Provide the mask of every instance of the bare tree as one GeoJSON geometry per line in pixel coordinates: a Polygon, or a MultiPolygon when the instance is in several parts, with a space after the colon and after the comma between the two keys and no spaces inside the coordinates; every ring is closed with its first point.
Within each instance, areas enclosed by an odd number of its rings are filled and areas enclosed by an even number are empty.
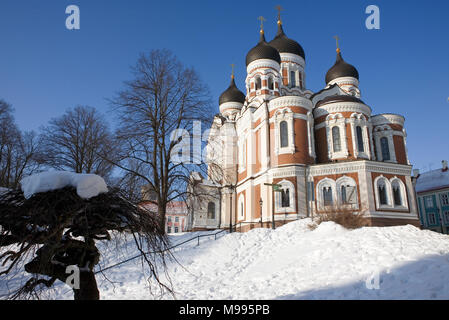
{"type": "Polygon", "coordinates": [[[42,129],[41,139],[42,151],[42,162],[46,165],[55,169],[72,171],[76,173],[90,173],[97,174],[107,179],[110,176],[113,169],[113,165],[101,157],[100,154],[108,154],[113,160],[115,152],[114,139],[105,120],[102,116],[95,108],[86,106],[78,106],[73,109],[68,110],[65,114],[58,118],[52,119],[48,125],[42,129]]]}
{"type": "Polygon", "coordinates": [[[154,216],[144,209],[125,200],[118,189],[113,189],[89,199],[81,199],[74,188],[68,187],[63,189],[36,194],[27,200],[19,189],[0,194],[0,279],[22,269],[32,275],[25,285],[10,294],[9,298],[17,298],[38,297],[41,290],[52,287],[57,280],[67,283],[70,273],[66,271],[68,267],[76,267],[79,271],[79,287],[73,287],[75,300],[98,300],[100,296],[95,277],[94,267],[100,262],[100,253],[96,244],[96,240],[110,241],[115,234],[130,234],[142,258],[143,265],[149,268],[152,280],[161,289],[161,293],[169,292],[173,294],[170,284],[163,283],[160,279],[160,271],[165,272],[169,283],[165,259],[172,257],[168,247],[168,241],[154,216]]]}
{"type": "Polygon", "coordinates": [[[178,147],[182,143],[186,148],[190,147],[190,142],[180,138],[176,132],[184,132],[191,138],[193,121],[201,121],[203,128],[207,127],[207,123],[212,119],[209,91],[192,68],[185,68],[172,53],[166,50],[155,50],[146,55],[142,54],[133,69],[134,79],[125,83],[125,89],[119,93],[111,102],[114,109],[117,113],[119,121],[119,128],[116,132],[120,147],[120,161],[112,162],[130,175],[139,178],[146,183],[147,191],[153,196],[150,201],[158,206],[158,215],[161,226],[165,223],[166,204],[175,199],[179,199],[186,192],[190,169],[187,163],[192,160],[190,150],[186,161],[172,161],[178,147]]]}
{"type": "Polygon", "coordinates": [[[39,153],[39,143],[34,132],[28,132],[22,133],[15,123],[12,113],[12,107],[1,99],[0,102],[0,187],[2,187],[14,189],[18,187],[20,181],[24,175],[34,173],[39,167],[38,161],[39,153]]]}

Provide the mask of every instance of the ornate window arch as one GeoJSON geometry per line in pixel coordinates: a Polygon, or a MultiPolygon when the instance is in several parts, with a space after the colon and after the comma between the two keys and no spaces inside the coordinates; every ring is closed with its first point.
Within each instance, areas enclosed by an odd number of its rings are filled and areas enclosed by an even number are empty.
{"type": "Polygon", "coordinates": [[[349,122],[351,126],[354,156],[360,158],[371,159],[369,132],[372,126],[365,115],[361,113],[352,113],[349,119],[349,122]]]}
{"type": "Polygon", "coordinates": [[[270,90],[274,90],[274,84],[273,77],[271,76],[268,77],[268,83],[267,81],[268,85],[268,89],[270,90]]]}
{"type": "Polygon", "coordinates": [[[390,179],[391,187],[392,204],[395,208],[406,209],[408,208],[407,194],[407,189],[405,185],[402,181],[402,180],[396,177],[392,177],[394,178],[390,179]]]}
{"type": "Polygon", "coordinates": [[[316,187],[317,201],[318,209],[323,209],[330,206],[334,206],[338,201],[337,190],[336,182],[329,178],[324,178],[318,182],[316,187]]]}
{"type": "Polygon", "coordinates": [[[275,196],[275,213],[296,212],[295,205],[295,188],[294,184],[290,181],[285,179],[277,183],[277,184],[281,185],[281,192],[274,192],[275,196]]]}
{"type": "Polygon", "coordinates": [[[348,151],[346,137],[346,120],[340,112],[335,114],[329,114],[326,118],[326,133],[328,145],[328,156],[330,160],[341,158],[345,158],[349,155],[348,151]],[[338,151],[334,149],[333,133],[337,131],[334,127],[338,127],[339,134],[340,138],[340,150],[338,151]]]}
{"type": "Polygon", "coordinates": [[[376,203],[378,208],[392,207],[391,206],[391,201],[390,194],[391,194],[390,190],[391,188],[389,180],[382,175],[378,177],[374,180],[375,191],[376,203]]]}
{"type": "Polygon", "coordinates": [[[295,152],[294,135],[294,118],[293,113],[290,108],[284,108],[276,111],[274,118],[275,124],[275,154],[282,154],[289,153],[291,154],[295,152]]]}
{"type": "Polygon", "coordinates": [[[377,154],[377,160],[379,161],[392,162],[396,163],[396,156],[394,148],[393,133],[392,128],[388,125],[383,125],[381,126],[377,126],[374,130],[374,138],[376,146],[377,154]],[[388,142],[385,147],[388,146],[388,153],[389,159],[384,158],[384,155],[387,155],[387,153],[383,153],[381,138],[386,138],[388,142]]]}
{"type": "Polygon", "coordinates": [[[337,179],[336,183],[336,187],[337,193],[339,197],[338,200],[338,204],[343,205],[348,205],[355,209],[358,208],[358,203],[357,186],[356,182],[352,177],[344,176],[337,179]]]}
{"type": "Polygon", "coordinates": [[[260,76],[258,74],[255,78],[255,90],[260,90],[262,87],[262,81],[260,76]]]}

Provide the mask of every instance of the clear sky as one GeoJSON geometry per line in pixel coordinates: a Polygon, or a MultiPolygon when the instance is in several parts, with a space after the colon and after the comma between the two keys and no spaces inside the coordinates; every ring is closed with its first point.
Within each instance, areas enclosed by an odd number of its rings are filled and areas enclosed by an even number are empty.
{"type": "Polygon", "coordinates": [[[423,171],[440,167],[442,159],[449,159],[449,1],[346,0],[338,1],[297,0],[293,1],[212,1],[84,0],[0,0],[0,97],[13,105],[17,122],[22,130],[37,129],[53,117],[60,116],[67,109],[80,104],[93,106],[109,116],[110,110],[106,99],[122,88],[123,81],[131,79],[129,67],[135,64],[139,53],[161,48],[171,49],[184,64],[194,67],[209,86],[218,112],[218,96],[229,86],[231,63],[236,64],[236,77],[238,88],[244,89],[246,53],[259,41],[259,22],[256,17],[264,15],[267,42],[274,37],[277,30],[275,5],[280,4],[286,9],[281,14],[286,35],[302,44],[306,54],[306,87],[314,92],[323,88],[325,74],[335,61],[335,35],[339,36],[343,58],[359,70],[362,100],[373,109],[373,113],[399,113],[406,117],[407,145],[412,164],[423,171]],[[81,13],[81,30],[66,30],[66,7],[72,4],[79,6],[81,13]],[[372,3],[380,8],[380,30],[369,30],[365,27],[366,7],[372,3]]]}

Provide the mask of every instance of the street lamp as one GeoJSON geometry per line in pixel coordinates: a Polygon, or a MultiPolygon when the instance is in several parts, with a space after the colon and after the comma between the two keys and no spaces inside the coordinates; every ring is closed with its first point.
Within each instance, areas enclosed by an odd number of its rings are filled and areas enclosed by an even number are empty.
{"type": "Polygon", "coordinates": [[[259,201],[260,207],[260,223],[262,229],[263,226],[262,215],[262,211],[263,201],[261,197],[259,201]]]}
{"type": "Polygon", "coordinates": [[[265,183],[263,184],[272,187],[272,224],[272,229],[275,229],[275,220],[274,216],[275,206],[274,204],[275,200],[275,192],[281,192],[281,187],[283,187],[279,184],[273,184],[265,183]]]}

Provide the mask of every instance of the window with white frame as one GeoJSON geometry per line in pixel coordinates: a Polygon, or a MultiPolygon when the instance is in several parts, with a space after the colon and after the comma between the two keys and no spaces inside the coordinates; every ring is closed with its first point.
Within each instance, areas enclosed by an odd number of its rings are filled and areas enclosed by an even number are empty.
{"type": "Polygon", "coordinates": [[[403,202],[401,188],[400,184],[397,179],[392,182],[392,186],[394,205],[397,206],[402,206],[403,204],[403,202]]]}
{"type": "Polygon", "coordinates": [[[288,125],[287,121],[281,121],[279,125],[280,129],[280,146],[281,148],[288,147],[288,125]]]}
{"type": "Polygon", "coordinates": [[[295,189],[294,185],[291,181],[285,180],[280,181],[276,184],[280,185],[280,191],[275,191],[275,210],[277,213],[286,212],[292,212],[296,211],[295,208],[295,189]]]}
{"type": "Polygon", "coordinates": [[[333,126],[331,132],[332,130],[332,140],[333,152],[340,152],[341,150],[341,143],[340,130],[338,126],[333,126]]]}
{"type": "Polygon", "coordinates": [[[273,90],[274,89],[274,85],[273,78],[271,75],[269,78],[268,76],[268,88],[269,90],[273,90]]]}
{"type": "Polygon", "coordinates": [[[333,204],[332,187],[328,186],[323,186],[322,190],[323,194],[323,200],[324,206],[332,206],[333,204]]]}
{"type": "Polygon", "coordinates": [[[388,139],[387,137],[382,137],[380,140],[381,147],[382,161],[386,161],[390,160],[390,155],[388,139]]]}
{"type": "Polygon", "coordinates": [[[275,118],[275,133],[276,137],[275,142],[275,154],[281,154],[289,153],[291,154],[295,152],[294,137],[294,119],[292,111],[288,108],[284,108],[276,111],[275,118]]]}
{"type": "Polygon", "coordinates": [[[370,145],[369,140],[368,129],[372,127],[367,120],[366,116],[361,113],[353,113],[348,121],[351,126],[353,146],[354,156],[369,159],[372,157],[369,151],[369,147],[370,145]]]}
{"type": "Polygon", "coordinates": [[[400,179],[395,176],[389,180],[382,176],[375,178],[375,194],[377,206],[379,208],[386,208],[397,209],[401,210],[408,209],[407,194],[407,189],[404,183],[400,179]]]}
{"type": "Polygon", "coordinates": [[[363,152],[365,151],[364,146],[363,136],[362,129],[360,126],[357,126],[356,129],[357,140],[358,152],[363,152]]]}
{"type": "Polygon", "coordinates": [[[353,207],[357,207],[358,205],[357,189],[355,180],[347,176],[342,176],[344,177],[339,178],[336,183],[337,185],[337,190],[339,197],[339,203],[343,205],[352,205],[353,207]]]}
{"type": "Polygon", "coordinates": [[[256,76],[255,81],[255,90],[260,90],[262,85],[261,79],[260,76],[256,76]]]}
{"type": "Polygon", "coordinates": [[[388,186],[388,180],[384,178],[380,178],[379,180],[378,178],[376,185],[377,195],[378,205],[381,206],[389,206],[390,201],[389,200],[388,193],[389,195],[388,186]]]}
{"type": "Polygon", "coordinates": [[[328,115],[326,119],[326,133],[327,137],[328,153],[329,159],[335,159],[344,158],[348,156],[348,151],[346,137],[346,121],[342,114],[338,113],[328,115]]]}
{"type": "Polygon", "coordinates": [[[318,209],[323,209],[329,206],[333,206],[335,203],[335,199],[337,199],[337,195],[336,188],[337,190],[336,182],[333,180],[328,178],[324,178],[318,182],[316,187],[317,201],[318,209]]]}
{"type": "Polygon", "coordinates": [[[297,86],[296,81],[296,72],[294,71],[290,71],[290,87],[292,88],[297,86]]]}
{"type": "Polygon", "coordinates": [[[375,128],[373,134],[377,152],[377,160],[380,161],[396,162],[396,157],[394,148],[393,135],[393,131],[391,127],[387,125],[382,125],[384,126],[379,126],[375,128]]]}

